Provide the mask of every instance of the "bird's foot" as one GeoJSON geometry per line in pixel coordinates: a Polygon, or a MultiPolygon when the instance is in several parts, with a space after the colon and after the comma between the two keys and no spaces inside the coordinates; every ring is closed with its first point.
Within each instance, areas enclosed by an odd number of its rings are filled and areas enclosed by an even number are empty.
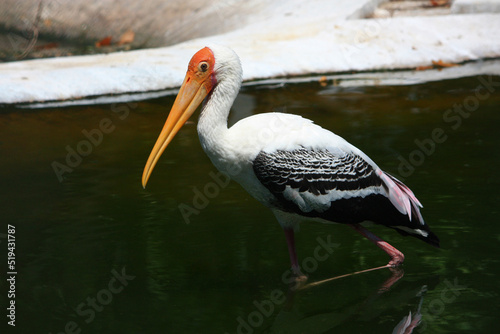
{"type": "Polygon", "coordinates": [[[399,252],[399,254],[392,254],[392,258],[391,259],[387,265],[387,267],[392,268],[394,268],[400,266],[404,261],[404,257],[403,253],[399,252]]]}
{"type": "Polygon", "coordinates": [[[292,280],[291,290],[296,290],[302,287],[307,281],[308,277],[302,273],[299,267],[292,267],[292,280]]]}

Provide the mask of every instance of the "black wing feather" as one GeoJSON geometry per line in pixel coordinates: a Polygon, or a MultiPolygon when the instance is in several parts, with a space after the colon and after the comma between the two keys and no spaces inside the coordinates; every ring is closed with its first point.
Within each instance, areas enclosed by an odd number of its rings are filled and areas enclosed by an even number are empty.
{"type": "MultiPolygon", "coordinates": [[[[295,213],[308,217],[315,217],[339,223],[353,224],[368,221],[394,228],[402,234],[409,234],[396,227],[401,226],[423,230],[429,233],[428,237],[410,234],[435,246],[439,246],[439,241],[426,224],[416,219],[410,221],[407,215],[402,214],[396,209],[387,196],[387,186],[377,174],[373,166],[360,156],[352,153],[338,156],[327,150],[316,150],[302,148],[292,151],[278,150],[272,153],[260,152],[253,162],[253,169],[258,179],[276,198],[275,202],[269,204],[283,211],[295,213]],[[328,207],[323,210],[312,209],[308,210],[301,209],[297,202],[285,197],[285,191],[288,186],[300,194],[306,192],[318,196],[328,194],[331,199],[328,207]],[[350,192],[349,196],[342,196],[343,192],[350,192]],[[356,192],[367,188],[371,189],[363,192],[356,192]]],[[[418,217],[417,212],[412,212],[412,217],[418,217]]],[[[415,206],[411,210],[418,210],[415,206]]]]}
{"type": "Polygon", "coordinates": [[[284,192],[287,186],[300,192],[308,192],[314,195],[324,195],[333,191],[354,191],[370,187],[383,185],[381,179],[377,176],[373,167],[359,155],[353,154],[346,154],[342,156],[337,156],[326,150],[310,150],[303,148],[292,151],[279,150],[272,153],[260,152],[253,163],[253,169],[260,182],[270,190],[274,195],[279,196],[284,192]]]}

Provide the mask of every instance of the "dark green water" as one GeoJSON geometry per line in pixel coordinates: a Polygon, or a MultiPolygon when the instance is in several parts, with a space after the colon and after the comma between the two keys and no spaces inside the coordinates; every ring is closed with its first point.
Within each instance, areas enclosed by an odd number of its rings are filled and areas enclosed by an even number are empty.
{"type": "MultiPolygon", "coordinates": [[[[7,276],[7,224],[14,224],[16,241],[15,329],[7,325],[8,283],[1,279],[2,327],[17,333],[359,333],[390,333],[409,312],[422,315],[422,322],[413,333],[490,333],[496,330],[500,304],[498,283],[500,234],[498,230],[500,141],[500,78],[474,77],[412,86],[353,88],[322,87],[317,84],[284,86],[278,89],[247,88],[239,95],[230,122],[257,112],[276,111],[300,114],[342,136],[371,156],[383,169],[403,179],[424,205],[423,216],[441,240],[441,250],[375,225],[372,230],[405,253],[404,276],[383,294],[376,293],[392,273],[386,269],[344,278],[291,294],[285,281],[289,263],[284,234],[272,214],[234,183],[226,185],[213,179],[216,171],[200,147],[194,120],[181,130],[158,164],[145,191],[140,184],[142,169],[174,99],[170,97],[137,103],[36,110],[0,109],[1,198],[1,277],[7,276]],[[200,208],[186,218],[179,209],[180,205],[200,208]],[[67,155],[72,149],[86,156],[67,155]],[[484,86],[484,81],[493,80],[495,86],[484,86]],[[209,195],[205,202],[198,193],[209,195]]],[[[344,225],[303,224],[297,237],[297,250],[311,282],[386,264],[389,257],[344,225]],[[329,241],[337,245],[331,249],[320,248],[329,241]]]]}

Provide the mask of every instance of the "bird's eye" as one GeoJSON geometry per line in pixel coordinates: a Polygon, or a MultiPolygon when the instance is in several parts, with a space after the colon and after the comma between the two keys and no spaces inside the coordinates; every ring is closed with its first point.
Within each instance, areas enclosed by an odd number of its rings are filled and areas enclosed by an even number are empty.
{"type": "Polygon", "coordinates": [[[206,72],[208,70],[209,66],[210,65],[206,62],[201,62],[198,66],[199,70],[203,72],[206,72]]]}

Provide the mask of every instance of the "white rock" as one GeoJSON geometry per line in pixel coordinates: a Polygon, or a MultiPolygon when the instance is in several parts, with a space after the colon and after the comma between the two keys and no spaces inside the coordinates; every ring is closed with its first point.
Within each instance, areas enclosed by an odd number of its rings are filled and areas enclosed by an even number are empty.
{"type": "Polygon", "coordinates": [[[366,16],[378,1],[344,0],[339,1],[319,0],[307,2],[295,1],[272,3],[261,19],[257,17],[250,23],[241,28],[224,34],[192,40],[169,47],[125,52],[103,55],[33,60],[0,64],[0,104],[74,100],[96,96],[125,94],[167,90],[178,87],[182,81],[190,58],[197,50],[210,43],[219,43],[233,48],[242,58],[245,81],[305,75],[343,72],[406,69],[429,65],[434,60],[455,63],[480,59],[500,57],[500,14],[455,15],[426,17],[407,17],[384,19],[351,19],[366,16]]]}

